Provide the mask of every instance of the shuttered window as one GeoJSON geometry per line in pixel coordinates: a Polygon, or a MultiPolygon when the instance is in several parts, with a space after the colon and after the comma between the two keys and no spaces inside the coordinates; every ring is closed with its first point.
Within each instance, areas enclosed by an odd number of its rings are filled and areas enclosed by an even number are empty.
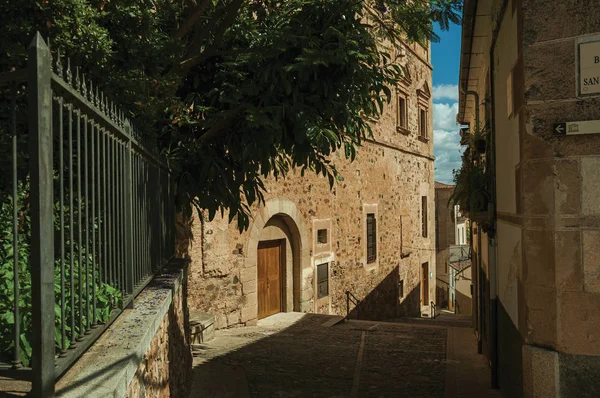
{"type": "Polygon", "coordinates": [[[318,298],[320,298],[328,296],[328,267],[329,263],[325,263],[323,264],[317,265],[317,274],[318,298]]]}
{"type": "Polygon", "coordinates": [[[375,214],[369,212],[367,215],[367,265],[376,261],[377,249],[376,223],[375,214]]]}
{"type": "Polygon", "coordinates": [[[427,227],[428,222],[427,217],[427,198],[426,196],[422,196],[422,236],[424,237],[428,237],[427,232],[428,234],[427,227]]]}

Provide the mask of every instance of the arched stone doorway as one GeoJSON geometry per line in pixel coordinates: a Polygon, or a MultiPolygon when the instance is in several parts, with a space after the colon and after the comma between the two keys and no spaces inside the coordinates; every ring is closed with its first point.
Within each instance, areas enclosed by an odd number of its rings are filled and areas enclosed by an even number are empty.
{"type": "MultiPolygon", "coordinates": [[[[252,311],[250,318],[258,318],[259,300],[264,305],[265,274],[264,262],[269,258],[272,263],[279,252],[281,261],[279,280],[281,292],[279,309],[286,312],[293,311],[309,312],[314,310],[314,305],[312,284],[313,272],[310,262],[310,252],[308,236],[303,218],[293,202],[286,199],[271,199],[254,215],[247,246],[248,250],[244,264],[246,280],[241,282],[246,286],[256,287],[254,292],[248,292],[248,288],[243,290],[247,298],[247,306],[246,311],[252,311]]],[[[271,313],[277,312],[272,305],[271,313]]],[[[272,301],[277,297],[271,296],[272,301]]]]}

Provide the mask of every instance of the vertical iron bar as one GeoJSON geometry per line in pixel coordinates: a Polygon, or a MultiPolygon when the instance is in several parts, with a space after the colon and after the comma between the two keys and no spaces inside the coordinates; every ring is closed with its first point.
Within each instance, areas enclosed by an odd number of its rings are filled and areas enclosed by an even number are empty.
{"type": "Polygon", "coordinates": [[[135,204],[134,208],[135,210],[135,241],[135,248],[136,278],[135,282],[136,284],[141,280],[140,253],[140,240],[141,242],[140,233],[140,214],[139,192],[140,192],[139,185],[140,178],[139,177],[139,157],[137,152],[134,157],[134,166],[135,185],[134,183],[135,191],[135,198],[134,196],[135,204]]]}
{"type": "MultiPolygon", "coordinates": [[[[88,168],[89,170],[88,137],[88,127],[89,121],[87,115],[84,115],[84,161],[85,165],[84,170],[84,188],[85,224],[84,222],[85,232],[85,295],[85,302],[86,306],[85,311],[86,316],[85,325],[85,333],[90,334],[90,309],[89,274],[89,263],[90,253],[89,246],[90,242],[89,231],[89,205],[88,201],[89,179],[88,168]]],[[[82,83],[85,81],[83,78],[82,83]]]]}
{"type": "Polygon", "coordinates": [[[81,341],[83,337],[82,300],[83,300],[82,293],[82,283],[83,279],[82,272],[82,263],[83,259],[82,252],[83,248],[82,241],[82,215],[81,176],[81,135],[81,110],[77,109],[76,114],[76,121],[77,151],[77,206],[78,238],[77,242],[78,262],[78,327],[77,340],[81,341]]]}
{"type": "Polygon", "coordinates": [[[58,113],[59,141],[59,185],[60,207],[59,211],[60,215],[60,268],[61,276],[60,278],[61,302],[61,356],[65,356],[67,348],[66,343],[67,338],[66,335],[66,308],[65,285],[65,244],[64,199],[64,126],[63,122],[64,114],[64,110],[63,106],[64,100],[62,96],[59,99],[58,113]]]}
{"type": "Polygon", "coordinates": [[[74,277],[74,224],[73,183],[73,120],[72,116],[73,112],[73,108],[72,104],[69,104],[68,120],[69,160],[69,243],[70,249],[69,253],[70,257],[70,288],[69,292],[70,298],[70,348],[74,348],[76,343],[75,338],[75,309],[74,292],[75,290],[74,277]]]}
{"type": "Polygon", "coordinates": [[[116,237],[117,230],[116,225],[117,225],[116,202],[116,176],[117,172],[116,143],[116,137],[111,137],[112,156],[111,191],[111,207],[112,221],[111,225],[112,237],[111,243],[112,249],[113,267],[114,285],[117,290],[119,287],[119,271],[117,253],[117,235],[116,237]]]}
{"type": "Polygon", "coordinates": [[[143,165],[143,202],[144,200],[143,208],[143,232],[144,252],[143,250],[144,258],[144,276],[150,275],[149,252],[149,245],[148,240],[149,242],[148,213],[148,172],[147,174],[148,169],[146,160],[144,158],[143,165]]]}
{"type": "Polygon", "coordinates": [[[159,267],[161,267],[163,263],[163,250],[164,234],[163,236],[164,221],[163,217],[164,211],[163,193],[161,176],[162,177],[160,166],[157,166],[156,168],[158,176],[157,177],[157,183],[158,195],[155,201],[157,208],[158,215],[157,226],[157,235],[158,239],[157,246],[159,267]]]}
{"type": "Polygon", "coordinates": [[[131,141],[128,137],[127,146],[125,150],[125,185],[124,183],[125,215],[124,219],[125,225],[125,237],[124,241],[126,242],[125,248],[126,257],[125,255],[126,277],[126,290],[129,295],[133,292],[134,282],[134,269],[133,246],[134,242],[133,233],[133,209],[132,198],[133,194],[132,169],[132,146],[131,141]]]}
{"type": "Polygon", "coordinates": [[[55,353],[54,330],[54,245],[53,208],[53,162],[51,118],[52,95],[51,90],[51,66],[48,48],[38,31],[28,49],[29,89],[28,97],[29,125],[29,147],[31,178],[31,252],[32,330],[32,395],[44,398],[54,396],[54,357],[55,353]]]}
{"type": "Polygon", "coordinates": [[[117,154],[115,171],[116,171],[115,177],[116,181],[116,200],[115,204],[116,208],[117,234],[116,245],[117,254],[118,274],[119,279],[118,280],[119,286],[123,299],[125,299],[123,294],[124,290],[123,280],[124,272],[122,258],[122,249],[121,245],[122,241],[122,232],[121,228],[122,220],[121,197],[121,177],[122,175],[121,166],[122,161],[121,144],[120,140],[116,140],[116,148],[117,154]]]}
{"type": "Polygon", "coordinates": [[[108,165],[107,164],[107,137],[104,129],[100,130],[101,135],[102,147],[102,177],[103,207],[102,228],[103,226],[103,258],[104,280],[105,283],[109,283],[109,271],[108,252],[107,248],[108,244],[107,231],[107,187],[106,174],[108,165]]]}
{"type": "Polygon", "coordinates": [[[100,166],[96,162],[96,134],[97,130],[95,124],[92,119],[91,126],[91,180],[92,218],[91,222],[92,234],[92,252],[91,250],[92,261],[92,326],[96,325],[96,284],[97,280],[96,275],[96,223],[99,222],[99,217],[96,216],[96,165],[100,166]]]}
{"type": "Polygon", "coordinates": [[[12,151],[13,171],[12,175],[13,189],[13,264],[13,293],[14,305],[13,309],[14,313],[14,349],[13,368],[17,369],[22,366],[20,358],[20,341],[19,286],[19,233],[18,210],[18,176],[17,178],[18,155],[16,121],[16,102],[17,90],[16,81],[11,86],[11,119],[12,151]]]}
{"type": "Polygon", "coordinates": [[[121,271],[121,279],[123,296],[125,299],[126,287],[126,265],[124,259],[125,258],[124,251],[124,241],[125,237],[124,232],[124,216],[125,218],[124,205],[125,202],[123,197],[124,189],[124,147],[123,142],[119,141],[119,189],[118,193],[119,203],[119,235],[120,233],[119,244],[120,261],[121,271]]]}
{"type": "Polygon", "coordinates": [[[113,235],[114,225],[112,215],[113,217],[112,195],[113,173],[112,175],[114,152],[112,149],[112,138],[107,131],[106,133],[107,137],[108,163],[107,180],[108,198],[107,207],[108,211],[107,215],[108,223],[107,228],[108,234],[109,268],[109,284],[114,287],[114,266],[113,251],[114,247],[113,240],[113,235]]]}

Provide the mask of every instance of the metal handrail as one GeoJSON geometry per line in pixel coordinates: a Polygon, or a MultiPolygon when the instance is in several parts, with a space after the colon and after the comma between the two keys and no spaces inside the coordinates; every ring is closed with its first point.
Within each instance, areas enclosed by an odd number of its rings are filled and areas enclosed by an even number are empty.
{"type": "Polygon", "coordinates": [[[358,299],[349,291],[345,291],[346,296],[346,300],[347,314],[345,320],[349,319],[350,311],[350,303],[351,301],[356,309],[361,302],[362,301],[358,299]]]}
{"type": "Polygon", "coordinates": [[[436,305],[432,300],[430,303],[431,311],[430,310],[431,315],[432,320],[433,319],[437,316],[436,313],[437,306],[436,305]]]}

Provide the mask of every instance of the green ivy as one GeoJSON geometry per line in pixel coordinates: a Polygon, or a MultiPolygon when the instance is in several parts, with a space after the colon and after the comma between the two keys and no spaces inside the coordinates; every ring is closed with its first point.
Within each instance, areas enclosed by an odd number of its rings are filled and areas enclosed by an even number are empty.
{"type": "MultiPolygon", "coordinates": [[[[13,359],[14,347],[14,323],[19,322],[20,334],[18,343],[20,347],[20,360],[25,367],[30,365],[32,351],[31,342],[32,323],[31,268],[29,261],[31,232],[31,219],[28,211],[29,189],[28,183],[22,181],[18,186],[18,297],[19,319],[15,319],[14,312],[15,297],[14,284],[13,215],[13,202],[12,195],[5,195],[0,204],[0,234],[3,238],[0,244],[0,362],[9,362],[13,359]]],[[[115,308],[122,306],[121,292],[112,286],[98,280],[99,264],[92,262],[92,255],[74,242],[73,259],[73,277],[75,281],[75,290],[71,292],[70,285],[71,274],[70,269],[71,254],[66,252],[64,269],[65,285],[65,311],[63,320],[61,309],[61,278],[60,259],[56,259],[54,271],[55,311],[55,340],[57,353],[62,349],[62,323],[65,322],[66,340],[66,348],[70,347],[71,329],[71,319],[75,318],[74,336],[76,340],[82,332],[79,328],[79,302],[78,295],[80,284],[83,291],[81,303],[83,310],[82,315],[84,327],[87,323],[87,305],[92,311],[93,307],[91,291],[96,290],[96,318],[98,322],[107,322],[115,308]],[[70,303],[71,295],[75,295],[75,311],[71,312],[70,303]],[[79,259],[80,253],[83,260],[81,276],[79,272],[79,259]],[[86,258],[88,262],[88,272],[84,274],[86,258]],[[85,295],[88,288],[91,296],[85,295]]],[[[58,216],[59,204],[55,203],[55,233],[60,234],[60,222],[58,216]]],[[[71,242],[67,240],[64,247],[69,248],[71,242]]],[[[65,228],[65,236],[69,236],[69,231],[65,228]]],[[[58,257],[60,252],[55,250],[58,257]]],[[[64,208],[67,213],[70,209],[64,208]]]]}

